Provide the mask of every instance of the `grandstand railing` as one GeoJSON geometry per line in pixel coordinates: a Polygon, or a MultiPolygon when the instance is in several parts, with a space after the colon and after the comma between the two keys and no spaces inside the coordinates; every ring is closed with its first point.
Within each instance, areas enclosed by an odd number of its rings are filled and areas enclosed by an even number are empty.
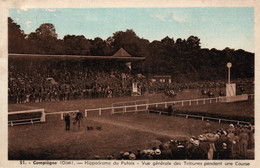
{"type": "Polygon", "coordinates": [[[35,118],[36,117],[28,118],[19,119],[15,119],[9,120],[8,118],[8,125],[14,126],[14,125],[31,124],[42,122],[45,122],[46,120],[44,109],[37,109],[33,110],[26,110],[20,111],[8,112],[8,116],[16,115],[20,115],[20,117],[17,118],[21,118],[25,116],[21,116],[23,114],[27,115],[31,113],[33,116],[33,113],[39,113],[40,111],[41,115],[42,116],[35,118]]]}

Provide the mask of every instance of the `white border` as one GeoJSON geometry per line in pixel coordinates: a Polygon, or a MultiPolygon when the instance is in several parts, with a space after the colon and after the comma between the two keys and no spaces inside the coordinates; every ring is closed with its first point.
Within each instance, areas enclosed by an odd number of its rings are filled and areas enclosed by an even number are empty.
{"type": "MultiPolygon", "coordinates": [[[[260,63],[259,56],[260,48],[259,50],[260,32],[259,21],[260,19],[259,14],[259,10],[260,2],[257,0],[177,0],[173,1],[167,0],[120,0],[122,1],[114,0],[54,0],[7,0],[0,0],[0,70],[0,94],[1,92],[0,105],[1,109],[0,116],[0,127],[1,137],[0,150],[1,148],[0,157],[0,167],[40,167],[35,165],[27,166],[20,166],[19,161],[8,161],[7,154],[8,145],[7,122],[7,113],[8,109],[7,102],[7,77],[8,73],[7,58],[7,25],[8,9],[11,8],[80,8],[101,8],[99,7],[108,8],[115,8],[130,7],[134,8],[151,7],[254,7],[255,13],[255,87],[255,102],[256,137],[255,135],[256,142],[259,142],[258,121],[260,116],[258,111],[259,108],[257,102],[260,102],[258,96],[259,94],[258,79],[260,79],[259,67],[260,63]]],[[[257,162],[259,158],[260,152],[259,143],[256,143],[255,160],[249,162],[251,163],[250,167],[257,167],[257,162]]],[[[141,166],[127,166],[130,167],[155,167],[153,166],[141,166]]],[[[176,167],[201,167],[199,166],[173,166],[176,167]]],[[[81,166],[77,165],[77,167],[91,167],[87,165],[81,166]]],[[[71,166],[53,166],[56,167],[73,167],[71,166]]],[[[170,167],[168,166],[155,166],[158,167],[170,167]]],[[[127,167],[125,166],[113,166],[116,167],[127,167]]],[[[231,166],[234,167],[244,167],[242,166],[231,166]]],[[[240,163],[248,161],[240,161],[240,163]]],[[[95,167],[100,167],[100,166],[92,166],[95,167]]],[[[212,167],[210,166],[203,166],[206,167],[212,167]]],[[[221,167],[219,166],[212,166],[215,167],[221,167]]],[[[224,163],[229,161],[223,161],[224,163]]],[[[230,161],[234,163],[236,161],[230,161]]],[[[108,166],[101,166],[104,167],[108,166]]]]}

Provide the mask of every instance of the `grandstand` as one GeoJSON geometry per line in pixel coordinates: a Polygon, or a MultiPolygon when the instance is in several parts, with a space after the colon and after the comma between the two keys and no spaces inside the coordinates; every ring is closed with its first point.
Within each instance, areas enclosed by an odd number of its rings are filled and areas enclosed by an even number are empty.
{"type": "Polygon", "coordinates": [[[127,95],[131,95],[132,82],[142,80],[136,76],[138,71],[134,63],[144,60],[144,57],[134,57],[129,54],[122,48],[114,55],[112,56],[82,56],[62,55],[58,56],[50,55],[22,54],[9,54],[9,64],[8,87],[9,104],[16,103],[42,102],[49,101],[57,101],[86,98],[117,97],[127,95]],[[131,68],[128,66],[132,61],[131,68]]]}
{"type": "MultiPolygon", "coordinates": [[[[227,129],[229,123],[247,125],[254,124],[254,105],[253,101],[254,85],[252,80],[244,81],[239,78],[238,87],[243,87],[245,93],[251,93],[248,101],[231,104],[223,104],[223,97],[208,97],[201,94],[201,88],[212,92],[216,95],[225,88],[223,81],[178,82],[173,79],[169,82],[150,82],[149,75],[143,72],[138,65],[145,58],[131,56],[123,49],[121,49],[112,56],[71,56],[67,55],[59,56],[47,55],[9,54],[8,97],[9,105],[8,109],[9,139],[9,159],[93,159],[96,154],[104,158],[109,154],[117,155],[120,150],[133,151],[139,148],[152,148],[150,142],[157,140],[167,142],[172,139],[187,138],[194,136],[198,136],[204,132],[205,121],[210,120],[213,126],[211,130],[223,128],[227,129]],[[64,133],[64,117],[67,113],[71,116],[72,129],[70,133],[64,133]],[[84,116],[81,131],[75,125],[75,114],[81,112],[84,116]],[[142,94],[133,97],[132,83],[138,83],[142,94]],[[65,149],[70,143],[75,141],[74,137],[78,138],[79,144],[87,144],[83,146],[77,145],[73,146],[66,154],[65,149]],[[175,90],[176,96],[172,97],[164,95],[163,91],[168,88],[175,90]],[[168,111],[169,106],[173,106],[174,112],[170,116],[168,111]],[[37,150],[34,146],[40,146],[37,150]],[[250,116],[245,118],[244,114],[250,116]],[[75,153],[72,151],[80,151],[75,153]]],[[[254,148],[251,145],[250,150],[254,148]]]]}

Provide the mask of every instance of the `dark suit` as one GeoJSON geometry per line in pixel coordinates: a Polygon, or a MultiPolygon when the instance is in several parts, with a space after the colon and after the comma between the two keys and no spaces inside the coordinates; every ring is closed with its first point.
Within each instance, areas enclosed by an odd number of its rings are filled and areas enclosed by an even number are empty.
{"type": "Polygon", "coordinates": [[[70,130],[70,116],[68,114],[65,116],[66,130],[70,130]]]}

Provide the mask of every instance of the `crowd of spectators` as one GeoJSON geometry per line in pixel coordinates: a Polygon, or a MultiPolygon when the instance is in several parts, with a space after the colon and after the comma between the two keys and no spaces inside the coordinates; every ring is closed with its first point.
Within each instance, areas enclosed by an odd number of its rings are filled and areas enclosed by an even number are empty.
{"type": "MultiPolygon", "coordinates": [[[[140,94],[153,93],[161,93],[165,91],[165,89],[171,89],[177,91],[181,91],[187,89],[197,89],[220,88],[225,88],[225,83],[220,81],[212,82],[201,82],[183,83],[175,81],[169,84],[169,83],[150,82],[150,81],[144,73],[144,75],[132,72],[124,63],[116,62],[92,61],[91,63],[77,60],[78,61],[54,60],[32,60],[28,61],[25,59],[21,60],[17,60],[9,60],[8,70],[8,98],[9,104],[52,101],[61,101],[77,99],[96,98],[105,98],[129,96],[132,96],[132,83],[134,82],[138,83],[138,89],[140,94]]],[[[236,80],[238,86],[246,86],[253,85],[253,80],[236,80]]]]}
{"type": "Polygon", "coordinates": [[[116,66],[111,63],[109,64],[103,63],[86,63],[78,61],[74,62],[62,61],[54,62],[56,61],[46,61],[42,63],[32,62],[21,62],[9,61],[8,82],[8,96],[9,104],[16,103],[42,102],[49,101],[60,101],[76,99],[91,98],[107,98],[114,97],[131,96],[132,82],[138,82],[140,89],[146,82],[143,76],[139,77],[137,74],[131,73],[129,69],[123,64],[117,64],[116,66]]]}
{"type": "Polygon", "coordinates": [[[188,140],[183,140],[183,138],[174,140],[170,140],[163,143],[159,143],[155,146],[148,149],[138,149],[134,152],[130,151],[120,151],[118,155],[115,156],[111,154],[107,155],[106,158],[101,158],[98,154],[92,159],[106,159],[129,160],[168,160],[172,159],[176,160],[180,159],[181,160],[190,159],[188,160],[225,159],[227,160],[232,159],[254,159],[248,155],[248,150],[254,148],[254,127],[251,125],[236,125],[230,124],[228,129],[221,129],[214,132],[206,132],[198,136],[193,136],[188,140]]]}

